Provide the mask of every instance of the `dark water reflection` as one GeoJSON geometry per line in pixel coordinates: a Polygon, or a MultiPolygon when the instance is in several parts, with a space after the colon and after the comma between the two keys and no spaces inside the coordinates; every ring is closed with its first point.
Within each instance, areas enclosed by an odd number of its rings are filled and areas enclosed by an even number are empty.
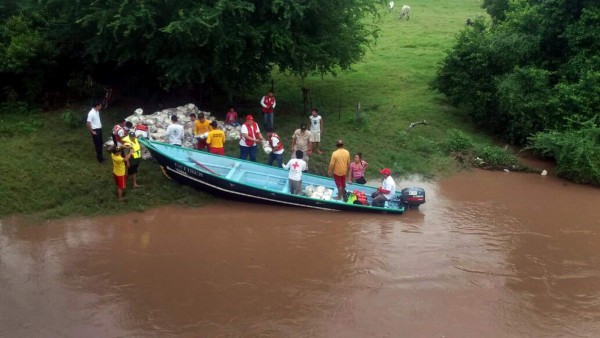
{"type": "Polygon", "coordinates": [[[42,224],[29,224],[21,219],[6,219],[0,225],[0,336],[20,337],[167,336],[291,336],[386,337],[410,336],[425,337],[596,336],[600,330],[600,261],[598,256],[600,216],[600,190],[568,184],[547,176],[478,172],[465,173],[436,184],[425,184],[429,203],[400,217],[334,213],[227,202],[196,209],[165,208],[113,217],[56,221],[42,224]]]}

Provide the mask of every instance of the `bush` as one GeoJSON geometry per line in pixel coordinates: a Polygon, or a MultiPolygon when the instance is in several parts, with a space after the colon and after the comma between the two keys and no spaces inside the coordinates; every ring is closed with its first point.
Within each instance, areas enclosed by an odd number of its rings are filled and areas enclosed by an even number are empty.
{"type": "Polygon", "coordinates": [[[61,115],[61,119],[65,125],[66,125],[71,128],[80,127],[82,126],[82,118],[77,115],[76,113],[71,110],[65,110],[61,115]]]}
{"type": "Polygon", "coordinates": [[[519,162],[517,158],[514,154],[508,152],[502,148],[495,146],[483,146],[475,151],[475,153],[482,161],[481,166],[487,169],[502,169],[509,168],[515,170],[522,170],[523,166],[519,162]]]}
{"type": "Polygon", "coordinates": [[[565,131],[561,131],[541,132],[530,138],[530,144],[528,148],[546,157],[555,159],[556,163],[556,175],[578,183],[592,184],[600,187],[600,128],[592,121],[588,121],[583,123],[580,129],[572,129],[565,131]]]}
{"type": "Polygon", "coordinates": [[[470,137],[465,134],[459,130],[455,129],[451,129],[448,133],[448,137],[442,142],[442,148],[448,153],[466,153],[470,152],[473,147],[473,142],[470,137]]]}

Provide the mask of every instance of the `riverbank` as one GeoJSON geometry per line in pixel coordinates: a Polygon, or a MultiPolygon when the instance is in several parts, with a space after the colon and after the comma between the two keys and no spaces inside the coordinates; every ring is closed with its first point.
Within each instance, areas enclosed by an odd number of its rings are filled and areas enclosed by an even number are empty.
{"type": "MultiPolygon", "coordinates": [[[[309,119],[305,116],[301,87],[309,88],[309,106],[319,109],[324,121],[322,145],[325,154],[312,156],[309,163],[310,172],[325,175],[330,154],[335,148],[335,139],[343,139],[350,153],[361,152],[368,163],[367,178],[379,179],[378,168],[389,167],[396,177],[418,174],[428,180],[446,176],[473,165],[481,158],[491,166],[513,165],[514,156],[493,144],[492,138],[479,133],[460,117],[460,112],[444,103],[441,96],[427,88],[435,73],[437,65],[453,42],[453,36],[464,27],[464,20],[481,12],[478,2],[443,4],[430,0],[415,6],[410,21],[398,20],[395,14],[382,11],[380,36],[378,41],[362,62],[354,67],[354,71],[326,77],[310,76],[303,80],[283,74],[274,74],[275,93],[278,101],[275,118],[277,131],[284,141],[289,159],[292,132],[309,119]],[[412,122],[427,121],[410,128],[412,122]]],[[[98,164],[95,160],[90,136],[83,125],[64,120],[59,112],[3,115],[2,129],[12,132],[1,136],[0,148],[6,160],[0,166],[3,179],[0,188],[0,215],[38,213],[47,219],[72,215],[92,215],[118,213],[167,204],[197,206],[213,199],[210,195],[174,183],[165,178],[154,161],[144,161],[140,168],[140,189],[127,189],[125,203],[116,202],[110,163],[98,164]]],[[[142,101],[132,102],[115,91],[115,105],[101,113],[106,138],[117,119],[132,114],[135,108],[140,107],[150,114],[158,108],[142,101]]],[[[262,121],[257,102],[270,85],[265,85],[246,98],[239,110],[241,118],[249,113],[262,121]]],[[[227,105],[216,99],[200,109],[211,111],[220,119],[224,118],[227,105]]],[[[227,142],[226,153],[231,156],[238,155],[237,142],[227,142]]],[[[90,107],[69,107],[77,116],[85,114],[90,107]]],[[[266,162],[266,154],[259,152],[258,161],[266,162]]]]}

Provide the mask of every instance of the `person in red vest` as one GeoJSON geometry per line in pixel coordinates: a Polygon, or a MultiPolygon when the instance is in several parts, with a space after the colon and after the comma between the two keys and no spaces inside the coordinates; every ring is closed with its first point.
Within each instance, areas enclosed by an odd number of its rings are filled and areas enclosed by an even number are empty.
{"type": "Polygon", "coordinates": [[[126,122],[123,118],[119,123],[114,126],[112,132],[112,138],[115,146],[122,146],[123,144],[122,138],[127,137],[128,133],[127,123],[131,126],[131,122],[127,122],[126,122]]]}
{"type": "Polygon", "coordinates": [[[274,128],[274,109],[276,105],[276,100],[273,91],[268,91],[267,95],[263,96],[260,102],[261,106],[262,106],[262,110],[264,117],[265,128],[274,128]]]}
{"type": "Polygon", "coordinates": [[[257,146],[258,140],[264,140],[257,123],[255,123],[252,115],[246,115],[246,122],[242,126],[240,132],[241,132],[240,143],[240,159],[244,160],[249,156],[251,161],[256,162],[257,146]]]}
{"type": "Polygon", "coordinates": [[[268,165],[271,166],[276,159],[279,168],[283,167],[283,157],[284,149],[283,144],[279,135],[275,133],[275,128],[267,128],[266,132],[267,138],[269,145],[272,149],[271,153],[269,153],[268,165]]]}

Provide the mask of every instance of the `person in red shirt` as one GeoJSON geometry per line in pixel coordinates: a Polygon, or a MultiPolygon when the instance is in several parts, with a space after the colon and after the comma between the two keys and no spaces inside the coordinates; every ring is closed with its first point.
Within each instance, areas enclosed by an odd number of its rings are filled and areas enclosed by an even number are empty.
{"type": "Polygon", "coordinates": [[[276,105],[276,100],[273,91],[268,91],[267,95],[263,96],[260,102],[262,110],[264,117],[265,128],[274,128],[274,109],[276,105]]]}

